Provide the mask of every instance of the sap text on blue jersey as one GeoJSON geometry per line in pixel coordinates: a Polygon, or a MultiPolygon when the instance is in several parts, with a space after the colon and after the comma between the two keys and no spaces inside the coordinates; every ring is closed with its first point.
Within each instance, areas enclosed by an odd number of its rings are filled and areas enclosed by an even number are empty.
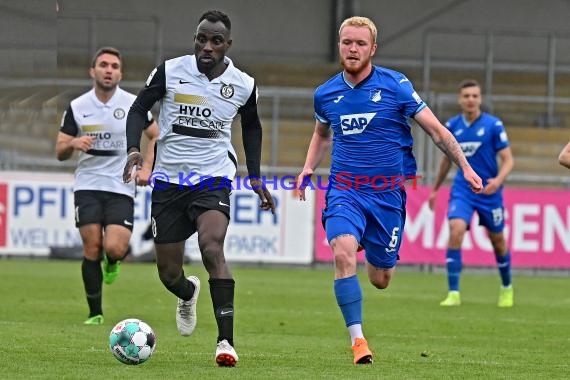
{"type": "Polygon", "coordinates": [[[464,154],[466,157],[470,157],[474,155],[477,151],[477,150],[482,144],[482,142],[476,141],[474,142],[461,142],[460,145],[464,154]]]}
{"type": "Polygon", "coordinates": [[[367,113],[344,115],[340,115],[340,121],[342,128],[343,134],[355,134],[362,133],[376,114],[375,112],[371,113],[367,113]]]}

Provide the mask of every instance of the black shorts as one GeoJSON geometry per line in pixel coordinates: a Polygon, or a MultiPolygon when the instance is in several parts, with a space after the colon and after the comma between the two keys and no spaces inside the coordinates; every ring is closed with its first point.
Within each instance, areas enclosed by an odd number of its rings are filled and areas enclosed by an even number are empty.
{"type": "Polygon", "coordinates": [[[192,187],[182,186],[170,183],[166,185],[163,183],[153,188],[152,195],[151,219],[154,242],[160,244],[184,241],[197,231],[197,218],[204,212],[210,210],[218,210],[230,218],[230,200],[231,184],[227,179],[215,178],[207,183],[203,182],[192,187]]]}
{"type": "Polygon", "coordinates": [[[75,224],[78,228],[84,225],[91,224],[99,224],[105,227],[112,224],[121,225],[132,231],[133,227],[134,213],[134,200],[129,196],[121,194],[103,191],[89,190],[79,190],[74,192],[75,214],[75,224]]]}

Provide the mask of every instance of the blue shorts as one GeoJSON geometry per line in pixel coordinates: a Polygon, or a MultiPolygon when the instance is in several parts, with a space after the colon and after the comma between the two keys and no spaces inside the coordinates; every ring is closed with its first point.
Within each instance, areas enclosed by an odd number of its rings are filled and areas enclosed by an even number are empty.
{"type": "Polygon", "coordinates": [[[322,220],[329,243],[338,236],[351,235],[355,237],[357,242],[366,249],[366,260],[375,267],[385,269],[393,268],[396,264],[402,236],[405,218],[405,209],[406,193],[402,190],[375,192],[364,192],[351,189],[343,190],[332,188],[326,194],[326,206],[322,213],[322,220]]]}
{"type": "Polygon", "coordinates": [[[494,194],[491,196],[472,194],[464,194],[452,191],[450,197],[447,215],[448,219],[463,219],[469,227],[474,212],[477,212],[479,219],[479,224],[485,227],[492,233],[498,233],[503,231],[504,227],[504,210],[502,194],[494,194]]]}

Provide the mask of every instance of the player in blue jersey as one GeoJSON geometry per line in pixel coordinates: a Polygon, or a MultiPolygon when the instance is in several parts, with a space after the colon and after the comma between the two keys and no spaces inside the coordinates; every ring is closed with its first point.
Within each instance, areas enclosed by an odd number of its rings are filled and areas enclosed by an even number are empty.
{"type": "MultiPolygon", "coordinates": [[[[448,208],[449,230],[449,239],[446,260],[449,292],[447,298],[440,303],[443,306],[457,306],[461,304],[459,289],[459,280],[462,267],[461,250],[463,239],[474,212],[478,213],[480,224],[486,228],[494,251],[502,284],[498,303],[498,307],[513,307],[513,288],[511,282],[511,256],[504,237],[504,209],[502,191],[504,181],[513,168],[514,162],[507,135],[501,119],[481,111],[481,88],[475,80],[465,80],[460,84],[459,103],[462,113],[450,119],[446,124],[448,128],[460,144],[468,161],[482,178],[484,186],[483,194],[474,195],[469,189],[469,184],[465,181],[461,169],[459,169],[452,185],[448,208]],[[501,162],[500,168],[497,161],[497,154],[501,162]]],[[[429,206],[433,210],[438,189],[444,181],[451,166],[451,161],[444,156],[440,164],[433,190],[429,197],[429,206]]]]}
{"type": "Polygon", "coordinates": [[[396,182],[405,173],[410,173],[411,129],[408,118],[413,117],[435,142],[463,171],[466,180],[476,193],[482,190],[481,180],[469,165],[457,142],[445,127],[441,124],[414,90],[409,80],[399,72],[372,65],[372,58],[376,51],[377,28],[372,21],[364,17],[350,17],[341,24],[339,32],[339,54],[343,70],[315,90],[314,101],[316,123],[304,167],[298,178],[297,186],[301,200],[305,199],[305,188],[311,176],[332,144],[330,184],[322,217],[328,240],[333,251],[335,267],[334,292],[350,336],[355,365],[372,363],[372,355],[362,331],[362,292],[357,276],[357,250],[360,244],[366,251],[366,264],[369,281],[379,290],[387,287],[394,271],[401,241],[405,211],[405,192],[396,182]]]}

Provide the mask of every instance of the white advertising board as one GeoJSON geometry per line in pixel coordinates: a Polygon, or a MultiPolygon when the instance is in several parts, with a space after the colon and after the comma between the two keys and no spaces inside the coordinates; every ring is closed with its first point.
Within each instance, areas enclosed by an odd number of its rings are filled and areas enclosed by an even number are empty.
{"type": "MultiPolygon", "coordinates": [[[[74,223],[73,184],[73,174],[61,174],[25,172],[0,172],[0,254],[49,256],[50,247],[69,247],[81,245],[81,239],[74,223]]],[[[296,263],[303,264],[313,262],[313,233],[314,201],[313,192],[309,192],[307,202],[299,202],[289,189],[270,189],[277,202],[277,209],[275,214],[258,210],[259,199],[253,191],[245,189],[233,190],[231,197],[231,220],[225,243],[226,259],[230,261],[278,263],[296,263]]],[[[141,238],[150,220],[151,188],[140,186],[135,201],[135,221],[131,243],[134,255],[140,254],[143,244],[141,238]]],[[[188,240],[186,252],[193,259],[199,259],[196,236],[188,240]]]]}

